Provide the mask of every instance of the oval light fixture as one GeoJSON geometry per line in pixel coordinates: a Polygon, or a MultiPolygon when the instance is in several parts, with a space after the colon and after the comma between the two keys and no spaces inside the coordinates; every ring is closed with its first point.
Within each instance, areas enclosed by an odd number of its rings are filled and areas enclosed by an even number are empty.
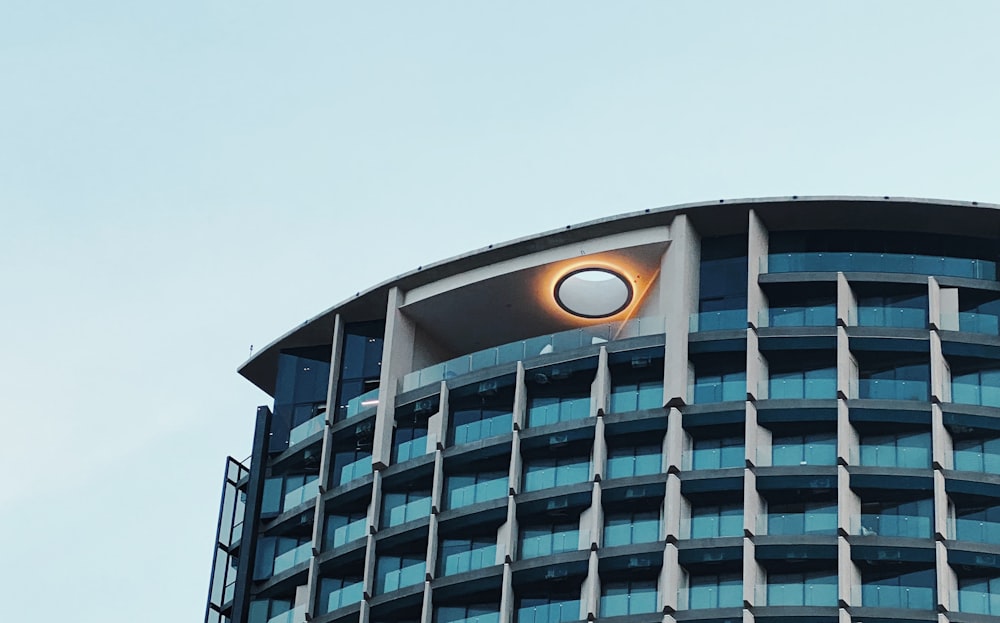
{"type": "Polygon", "coordinates": [[[585,318],[602,318],[612,316],[622,311],[631,303],[633,295],[632,286],[624,276],[609,269],[592,267],[575,270],[565,275],[556,283],[554,293],[557,304],[568,313],[585,318]]]}

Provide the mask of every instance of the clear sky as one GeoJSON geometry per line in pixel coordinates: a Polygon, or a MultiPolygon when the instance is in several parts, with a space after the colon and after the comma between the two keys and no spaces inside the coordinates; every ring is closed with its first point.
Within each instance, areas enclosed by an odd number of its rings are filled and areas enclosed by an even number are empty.
{"type": "Polygon", "coordinates": [[[1000,4],[992,0],[954,2],[888,1],[440,1],[0,0],[0,382],[5,389],[0,452],[0,599],[4,621],[99,623],[181,623],[203,618],[224,458],[248,456],[254,408],[268,399],[234,372],[253,344],[258,347],[355,292],[406,270],[495,242],[617,213],[689,201],[756,196],[826,194],[904,195],[999,202],[1000,4]]]}

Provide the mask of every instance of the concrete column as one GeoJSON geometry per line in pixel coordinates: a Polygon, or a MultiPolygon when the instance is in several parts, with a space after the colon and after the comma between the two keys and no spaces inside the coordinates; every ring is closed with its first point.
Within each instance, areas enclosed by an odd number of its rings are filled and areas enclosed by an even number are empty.
{"type": "Polygon", "coordinates": [[[365,564],[363,574],[363,587],[365,600],[369,600],[374,596],[375,584],[375,564],[376,560],[375,549],[375,539],[373,534],[368,534],[366,544],[365,564]]]}
{"type": "Polygon", "coordinates": [[[768,250],[768,233],[756,212],[752,210],[749,213],[748,244],[748,298],[747,302],[748,326],[755,330],[760,324],[761,317],[766,313],[768,306],[766,296],[759,284],[759,275],[767,270],[768,250]]]}
{"type": "Polygon", "coordinates": [[[608,366],[608,355],[606,346],[601,346],[599,353],[599,358],[596,376],[591,388],[591,406],[590,413],[591,417],[603,415],[608,412],[611,392],[611,383],[610,372],[608,366]]]}
{"type": "Polygon", "coordinates": [[[838,533],[843,536],[852,535],[860,524],[857,523],[861,510],[860,497],[849,487],[850,479],[846,466],[839,465],[837,471],[838,493],[838,533]]]}
{"type": "Polygon", "coordinates": [[[579,615],[581,620],[588,620],[592,621],[596,619],[599,609],[601,590],[601,583],[599,573],[599,565],[598,556],[596,551],[591,551],[588,562],[588,573],[581,586],[581,598],[580,611],[579,615]]]}
{"type": "Polygon", "coordinates": [[[933,472],[933,491],[934,511],[933,522],[935,535],[935,539],[942,541],[949,538],[948,519],[949,521],[949,499],[945,487],[945,479],[942,471],[935,469],[933,472]]]}
{"type": "Polygon", "coordinates": [[[427,547],[425,569],[425,580],[429,582],[436,576],[436,565],[438,557],[438,548],[439,540],[438,536],[439,530],[438,515],[432,514],[429,521],[428,543],[427,547]]]}
{"type": "Polygon", "coordinates": [[[428,434],[427,445],[428,449],[432,449],[436,448],[441,450],[445,449],[449,419],[449,411],[448,406],[449,390],[446,382],[442,381],[440,387],[439,407],[436,413],[431,416],[428,421],[428,434]]]}
{"type": "Polygon", "coordinates": [[[840,399],[853,399],[858,397],[859,368],[856,359],[850,351],[849,339],[844,326],[838,324],[837,331],[837,394],[840,399]]]}
{"type": "Polygon", "coordinates": [[[516,546],[519,539],[519,531],[516,510],[516,504],[513,496],[508,496],[507,519],[498,529],[497,536],[497,563],[510,563],[516,560],[516,546]]]}
{"type": "Polygon", "coordinates": [[[952,611],[958,611],[958,586],[957,575],[948,563],[948,552],[943,542],[938,541],[935,544],[937,595],[939,610],[952,611]]]}
{"type": "Polygon", "coordinates": [[[512,458],[510,466],[509,487],[509,495],[515,495],[520,491],[523,465],[523,460],[520,454],[520,430],[516,429],[513,433],[512,448],[512,458]]]}
{"type": "Polygon", "coordinates": [[[687,538],[688,534],[683,533],[682,517],[690,518],[690,506],[681,494],[681,483],[677,473],[669,473],[667,477],[662,514],[664,518],[664,537],[667,541],[676,543],[679,539],[687,538]]]}
{"type": "Polygon", "coordinates": [[[838,600],[841,608],[861,607],[861,593],[855,591],[855,587],[860,587],[861,579],[859,571],[851,558],[850,546],[847,540],[842,535],[837,538],[838,546],[838,600]]]}
{"type": "Polygon", "coordinates": [[[505,563],[503,568],[502,585],[500,604],[499,623],[514,623],[514,615],[515,597],[513,588],[511,564],[505,563]]]}
{"type": "Polygon", "coordinates": [[[397,287],[389,289],[386,317],[385,337],[383,347],[379,399],[377,408],[373,447],[373,467],[377,470],[385,469],[390,462],[394,416],[395,399],[398,383],[402,376],[411,371],[413,356],[415,329],[414,323],[402,313],[401,309],[404,299],[404,292],[397,287]]]}
{"type": "Polygon", "coordinates": [[[766,360],[760,352],[758,337],[756,329],[749,329],[747,334],[746,370],[747,380],[747,394],[748,400],[767,399],[768,366],[766,360]]]}
{"type": "Polygon", "coordinates": [[[853,326],[857,324],[857,303],[856,298],[846,278],[842,272],[837,272],[837,324],[840,326],[853,326]]]}
{"type": "Polygon", "coordinates": [[[931,330],[930,335],[930,360],[931,382],[931,399],[933,403],[951,402],[951,377],[949,365],[943,353],[941,339],[937,330],[931,330]]]}
{"type": "Polygon", "coordinates": [[[443,454],[441,450],[437,449],[434,452],[434,469],[431,494],[431,513],[436,514],[443,510],[445,501],[444,496],[444,481],[443,454]]]}
{"type": "Polygon", "coordinates": [[[932,452],[933,468],[937,470],[946,469],[950,470],[954,468],[953,440],[950,433],[943,423],[943,412],[940,404],[932,404],[932,452]]]}
{"type": "Polygon", "coordinates": [[[379,519],[381,510],[382,496],[382,473],[376,470],[373,477],[373,494],[372,499],[368,507],[368,512],[367,521],[370,534],[374,534],[377,530],[379,525],[379,519]]]}
{"type": "Polygon", "coordinates": [[[606,463],[608,454],[608,450],[605,435],[605,422],[603,416],[598,416],[595,427],[595,437],[591,453],[594,473],[594,480],[599,482],[603,479],[606,469],[606,463]]]}
{"type": "Polygon", "coordinates": [[[959,290],[956,288],[939,288],[939,300],[938,304],[939,310],[939,324],[935,327],[940,330],[953,331],[958,331],[960,328],[960,323],[959,314],[960,310],[959,301],[959,290]]]}
{"type": "Polygon", "coordinates": [[[753,608],[755,604],[756,598],[755,594],[757,585],[766,579],[765,572],[755,557],[755,546],[751,538],[743,538],[743,608],[753,608]]]}
{"type": "Polygon", "coordinates": [[[513,424],[514,431],[520,430],[526,427],[527,389],[525,379],[525,371],[522,361],[517,361],[514,401],[512,418],[513,424]]]}
{"type": "Polygon", "coordinates": [[[697,312],[700,265],[700,237],[685,214],[676,215],[669,227],[670,243],[661,263],[661,277],[675,281],[675,286],[661,288],[661,307],[664,311],[666,331],[665,390],[665,404],[672,406],[685,404],[691,399],[688,395],[688,380],[672,371],[688,369],[688,339],[690,315],[697,312]]]}
{"type": "Polygon", "coordinates": [[[595,482],[593,486],[591,507],[581,513],[581,532],[579,545],[580,549],[588,549],[596,550],[603,545],[603,537],[604,513],[602,503],[602,490],[599,483],[595,482]],[[589,532],[589,535],[585,535],[584,532],[589,532]]]}
{"type": "Polygon", "coordinates": [[[433,606],[432,589],[430,584],[428,581],[424,586],[423,598],[421,612],[421,623],[433,623],[433,606]]]}
{"type": "Polygon", "coordinates": [[[941,324],[941,289],[939,283],[933,276],[928,276],[928,319],[929,325],[932,330],[940,328],[941,324]]]}
{"type": "Polygon", "coordinates": [[[677,544],[668,542],[665,546],[662,569],[658,577],[657,586],[664,612],[669,615],[680,609],[679,594],[683,587],[682,578],[683,573],[679,563],[677,544]]]}
{"type": "Polygon", "coordinates": [[[682,415],[678,408],[670,408],[668,411],[668,427],[664,442],[668,473],[679,473],[682,468],[682,463],[684,456],[686,434],[683,429],[682,422],[682,415]]]}
{"type": "Polygon", "coordinates": [[[766,455],[765,460],[769,463],[769,452],[767,452],[770,446],[770,431],[760,426],[757,422],[757,412],[756,403],[747,401],[746,406],[745,435],[745,464],[749,467],[754,467],[760,464],[762,451],[766,455]]]}
{"type": "Polygon", "coordinates": [[[850,422],[847,404],[844,400],[838,400],[838,407],[837,430],[837,463],[844,466],[854,464],[860,455],[859,436],[850,422]]]}

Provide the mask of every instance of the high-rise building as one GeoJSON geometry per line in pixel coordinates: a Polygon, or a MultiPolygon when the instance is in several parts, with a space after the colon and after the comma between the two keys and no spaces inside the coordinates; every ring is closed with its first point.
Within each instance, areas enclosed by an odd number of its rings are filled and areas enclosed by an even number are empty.
{"type": "Polygon", "coordinates": [[[794,622],[1000,622],[1000,206],[907,199],[791,197],[684,205],[617,216],[497,245],[398,276],[333,306],[256,353],[239,372],[275,399],[257,412],[251,459],[228,462],[206,623],[555,623],[564,621],[793,623],[794,622]]]}

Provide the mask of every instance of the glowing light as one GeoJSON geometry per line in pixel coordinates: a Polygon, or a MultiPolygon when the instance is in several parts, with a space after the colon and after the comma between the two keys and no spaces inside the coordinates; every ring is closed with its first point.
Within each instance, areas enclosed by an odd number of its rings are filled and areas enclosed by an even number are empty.
{"type": "Polygon", "coordinates": [[[563,310],[576,316],[586,318],[604,318],[616,315],[626,309],[633,300],[633,288],[628,279],[616,271],[608,268],[591,266],[577,269],[567,273],[558,280],[553,291],[557,303],[563,310]]]}

